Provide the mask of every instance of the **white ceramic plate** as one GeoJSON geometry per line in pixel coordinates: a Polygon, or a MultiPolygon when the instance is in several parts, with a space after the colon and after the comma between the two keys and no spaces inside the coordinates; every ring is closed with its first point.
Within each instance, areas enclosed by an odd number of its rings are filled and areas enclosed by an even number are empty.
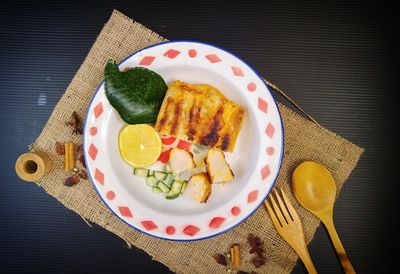
{"type": "Polygon", "coordinates": [[[113,213],[126,223],[142,232],[156,237],[173,240],[197,240],[215,236],[232,228],[244,221],[262,204],[275,182],[281,165],[283,149],[283,128],[280,114],[274,99],[260,76],[245,62],[225,50],[205,43],[186,41],[174,41],[155,45],[136,52],[121,62],[119,66],[121,70],[128,67],[142,66],[151,69],[161,75],[168,85],[174,81],[179,80],[192,84],[206,83],[215,86],[228,98],[243,106],[246,111],[246,116],[233,153],[225,153],[236,178],[224,186],[217,184],[213,185],[211,195],[206,204],[200,204],[184,195],[174,200],[167,200],[161,196],[153,194],[151,188],[146,185],[145,180],[132,174],[132,168],[123,161],[119,153],[118,144],[118,134],[124,123],[109,103],[105,95],[104,82],[98,88],[90,104],[85,122],[84,137],[84,148],[86,163],[89,175],[100,197],[113,213]]]}

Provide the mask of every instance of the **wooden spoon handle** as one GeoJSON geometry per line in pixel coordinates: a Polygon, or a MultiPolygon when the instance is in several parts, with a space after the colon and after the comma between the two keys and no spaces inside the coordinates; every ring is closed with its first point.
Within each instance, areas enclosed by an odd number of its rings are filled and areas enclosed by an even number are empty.
{"type": "Polygon", "coordinates": [[[332,219],[328,220],[324,220],[324,224],[326,227],[332,241],[338,257],[345,273],[356,273],[347,255],[338,235],[333,223],[332,219]]]}

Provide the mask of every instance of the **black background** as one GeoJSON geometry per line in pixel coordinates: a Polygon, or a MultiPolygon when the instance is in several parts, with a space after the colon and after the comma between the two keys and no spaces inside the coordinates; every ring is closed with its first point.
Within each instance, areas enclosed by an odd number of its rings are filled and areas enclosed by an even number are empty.
{"type": "MultiPolygon", "coordinates": [[[[347,252],[359,273],[374,273],[395,272],[392,266],[397,258],[395,227],[394,222],[399,215],[395,203],[399,181],[397,172],[399,147],[397,141],[398,122],[395,118],[399,96],[395,80],[397,75],[397,55],[394,44],[399,34],[396,27],[397,7],[386,3],[309,1],[289,3],[265,1],[181,1],[140,1],[36,1],[32,2],[0,1],[0,221],[0,272],[5,273],[140,273],[165,273],[169,270],[138,249],[128,249],[121,239],[99,227],[89,228],[78,215],[68,210],[37,186],[17,179],[14,170],[15,159],[36,139],[58,100],[62,95],[112,11],[115,8],[169,39],[190,39],[214,43],[238,55],[251,64],[265,77],[282,88],[311,115],[324,126],[366,149],[358,165],[343,188],[335,207],[335,223],[347,252]],[[46,96],[46,105],[38,98],[46,96]]],[[[320,227],[309,247],[311,255],[320,273],[340,273],[341,269],[324,228],[320,227]]],[[[293,272],[305,273],[303,265],[299,262],[293,272]]]]}

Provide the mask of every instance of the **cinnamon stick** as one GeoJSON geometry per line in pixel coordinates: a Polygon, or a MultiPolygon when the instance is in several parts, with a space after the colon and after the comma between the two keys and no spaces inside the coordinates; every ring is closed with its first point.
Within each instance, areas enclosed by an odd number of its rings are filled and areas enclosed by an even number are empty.
{"type": "Polygon", "coordinates": [[[74,154],[75,148],[73,143],[68,144],[70,145],[69,152],[70,156],[69,154],[69,170],[70,170],[74,169],[75,165],[74,154]]]}
{"type": "Polygon", "coordinates": [[[70,169],[69,167],[70,161],[70,154],[69,152],[70,148],[70,144],[66,143],[65,146],[65,152],[64,156],[65,162],[65,170],[67,173],[70,169]]]}
{"type": "Polygon", "coordinates": [[[233,244],[230,251],[231,253],[231,261],[233,266],[237,269],[239,269],[240,265],[240,246],[237,244],[233,244]]]}

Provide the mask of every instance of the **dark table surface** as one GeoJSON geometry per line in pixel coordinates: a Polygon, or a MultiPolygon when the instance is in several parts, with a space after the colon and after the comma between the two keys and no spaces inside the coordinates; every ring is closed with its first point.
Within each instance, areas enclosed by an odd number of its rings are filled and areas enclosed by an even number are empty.
{"type": "MultiPolygon", "coordinates": [[[[388,252],[395,242],[393,221],[398,214],[394,210],[399,176],[395,173],[399,145],[396,141],[398,126],[395,106],[399,98],[395,77],[397,56],[393,46],[398,34],[395,20],[399,10],[393,5],[352,1],[333,2],[323,1],[286,4],[281,2],[255,1],[196,1],[190,2],[156,1],[41,1],[23,2],[2,0],[0,4],[0,119],[1,130],[0,137],[0,273],[169,273],[168,268],[154,261],[144,252],[135,248],[129,249],[121,239],[99,227],[89,228],[78,215],[66,208],[34,184],[24,183],[14,173],[14,162],[39,135],[54,107],[82,62],[95,39],[114,8],[119,10],[169,39],[192,39],[214,43],[235,53],[250,63],[268,79],[281,87],[298,103],[324,126],[366,149],[359,163],[342,190],[336,203],[334,217],[338,232],[356,270],[360,273],[376,273],[393,272],[397,252],[388,252]]],[[[340,273],[341,269],[325,229],[320,226],[309,248],[319,273],[340,273]]],[[[305,273],[303,265],[299,262],[293,272],[305,273]]]]}

